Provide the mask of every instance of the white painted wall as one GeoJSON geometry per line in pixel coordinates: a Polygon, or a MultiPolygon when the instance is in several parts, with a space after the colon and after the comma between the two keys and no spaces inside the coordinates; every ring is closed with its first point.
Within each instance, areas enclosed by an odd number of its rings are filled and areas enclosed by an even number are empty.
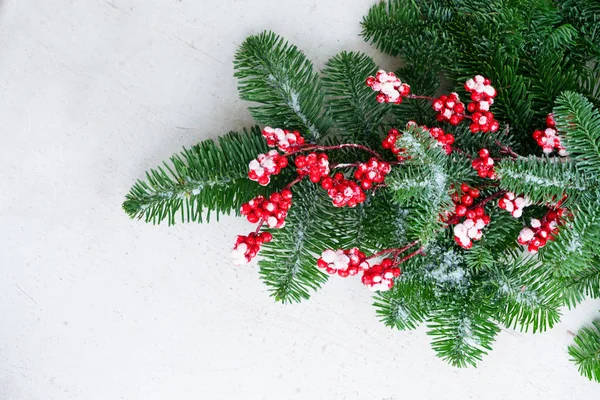
{"type": "Polygon", "coordinates": [[[232,66],[233,52],[247,35],[271,28],[298,44],[318,66],[341,49],[365,50],[384,66],[395,66],[360,41],[358,21],[375,0],[326,1],[254,0],[134,0],[6,0],[0,4],[0,259],[0,399],[17,400],[208,399],[387,399],[599,399],[600,387],[580,377],[565,353],[573,332],[597,314],[600,302],[589,302],[565,314],[564,321],[549,333],[538,335],[501,332],[492,354],[476,369],[456,370],[434,356],[424,329],[403,333],[387,329],[376,320],[368,291],[356,280],[333,280],[309,302],[287,307],[271,302],[255,268],[234,268],[226,256],[236,233],[248,231],[249,223],[231,217],[210,225],[151,226],[129,220],[119,207],[133,181],[182,147],[252,123],[243,103],[237,99],[232,66]]]}

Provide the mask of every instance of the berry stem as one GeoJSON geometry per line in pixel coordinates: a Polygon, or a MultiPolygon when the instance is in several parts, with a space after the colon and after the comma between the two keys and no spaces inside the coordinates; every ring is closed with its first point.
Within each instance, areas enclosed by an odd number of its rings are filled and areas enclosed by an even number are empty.
{"type": "Polygon", "coordinates": [[[260,230],[264,224],[264,219],[260,219],[260,221],[259,221],[256,229],[254,233],[257,234],[261,231],[260,230]]]}
{"type": "Polygon", "coordinates": [[[409,94],[411,95],[404,96],[407,98],[414,99],[423,99],[427,100],[432,101],[435,99],[432,97],[420,95],[409,94]]]}
{"type": "Polygon", "coordinates": [[[499,146],[500,148],[500,152],[504,154],[507,154],[514,158],[519,158],[520,156],[509,146],[502,144],[500,141],[496,140],[495,139],[495,144],[499,146]]]}
{"type": "Polygon", "coordinates": [[[298,176],[292,181],[286,185],[284,189],[289,189],[296,184],[300,182],[303,178],[303,176],[298,176]]]}
{"type": "Polygon", "coordinates": [[[410,243],[404,247],[402,248],[390,248],[382,250],[366,258],[368,259],[366,260],[371,259],[377,257],[381,255],[394,252],[396,255],[403,252],[417,244],[420,240],[415,240],[414,242],[410,243]]]}
{"type": "Polygon", "coordinates": [[[423,250],[425,249],[422,246],[421,248],[410,254],[409,254],[396,262],[394,265],[395,266],[399,265],[416,256],[420,254],[424,254],[423,250]]]}

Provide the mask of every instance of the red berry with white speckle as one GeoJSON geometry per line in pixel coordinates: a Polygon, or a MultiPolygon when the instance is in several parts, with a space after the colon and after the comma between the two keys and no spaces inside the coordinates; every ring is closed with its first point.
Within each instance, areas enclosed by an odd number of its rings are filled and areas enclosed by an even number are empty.
{"type": "Polygon", "coordinates": [[[355,172],[354,177],[361,185],[363,189],[369,189],[372,187],[383,183],[387,174],[391,171],[391,167],[389,163],[379,160],[375,158],[371,158],[368,162],[359,164],[355,172]]]}
{"type": "Polygon", "coordinates": [[[249,263],[258,253],[262,244],[270,242],[272,239],[272,235],[267,232],[258,233],[253,232],[248,234],[248,236],[239,235],[237,239],[231,254],[235,265],[240,265],[249,263]]]}
{"type": "Polygon", "coordinates": [[[377,101],[381,103],[385,102],[390,103],[400,104],[404,98],[410,94],[410,86],[404,83],[392,72],[388,72],[381,70],[377,72],[376,76],[369,76],[366,81],[367,86],[371,87],[375,91],[379,92],[376,97],[377,101]]]}
{"type": "Polygon", "coordinates": [[[282,228],[285,224],[285,218],[287,217],[288,211],[291,207],[292,193],[288,188],[279,193],[272,193],[268,200],[263,196],[259,196],[242,205],[241,210],[241,214],[247,217],[248,221],[252,223],[255,223],[261,220],[265,222],[270,228],[282,228]]]}
{"type": "Polygon", "coordinates": [[[304,139],[299,132],[295,131],[290,131],[278,128],[265,127],[262,131],[262,135],[266,138],[268,146],[274,147],[277,146],[281,151],[286,152],[292,148],[301,145],[305,143],[304,139]]]}
{"type": "Polygon", "coordinates": [[[361,281],[373,291],[385,291],[391,289],[394,285],[394,278],[400,276],[401,272],[400,268],[394,265],[392,259],[383,259],[380,264],[373,265],[372,267],[364,272],[361,281]]]}
{"type": "Polygon", "coordinates": [[[472,161],[472,165],[475,170],[477,170],[479,176],[483,178],[496,179],[497,177],[494,170],[494,160],[490,156],[490,152],[486,149],[481,149],[479,152],[479,158],[477,158],[472,161]]]}
{"type": "Polygon", "coordinates": [[[459,124],[464,118],[464,114],[465,108],[463,103],[461,102],[458,94],[453,92],[449,95],[443,95],[433,100],[432,107],[437,113],[435,118],[439,121],[446,121],[453,125],[459,124]]]}
{"type": "Polygon", "coordinates": [[[549,240],[554,240],[555,236],[560,232],[558,228],[562,221],[562,217],[566,210],[562,208],[556,208],[548,211],[542,219],[531,219],[530,226],[522,228],[517,240],[519,244],[526,245],[529,252],[532,253],[537,253],[539,249],[545,246],[549,240]]]}
{"type": "Polygon", "coordinates": [[[327,190],[328,195],[332,200],[333,205],[337,207],[342,207],[347,206],[352,208],[366,200],[366,196],[362,188],[356,182],[346,179],[341,173],[337,173],[332,177],[324,177],[321,183],[322,187],[327,190]]]}
{"type": "Polygon", "coordinates": [[[294,161],[297,168],[297,172],[300,176],[304,176],[308,175],[311,182],[316,183],[329,174],[329,163],[327,154],[323,153],[310,153],[306,156],[302,155],[298,156],[294,161]]]}
{"type": "Polygon", "coordinates": [[[257,158],[249,163],[249,169],[248,176],[250,180],[257,181],[260,185],[265,186],[269,184],[271,175],[276,175],[280,173],[281,169],[285,168],[288,164],[288,160],[285,156],[281,155],[276,150],[272,150],[265,154],[259,154],[257,158]]]}
{"type": "Polygon", "coordinates": [[[366,255],[357,248],[353,248],[348,250],[324,250],[317,262],[318,267],[325,270],[329,274],[337,274],[342,277],[353,276],[361,272],[366,270],[371,267],[366,259],[366,255]]]}

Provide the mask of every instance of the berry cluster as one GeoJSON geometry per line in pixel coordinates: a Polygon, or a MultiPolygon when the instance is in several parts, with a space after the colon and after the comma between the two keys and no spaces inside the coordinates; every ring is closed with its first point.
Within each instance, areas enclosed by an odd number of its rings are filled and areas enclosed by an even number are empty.
{"type": "Polygon", "coordinates": [[[232,254],[233,261],[235,265],[241,265],[249,263],[258,253],[262,244],[270,242],[272,239],[272,235],[266,231],[259,234],[253,232],[246,236],[238,235],[232,254]]]}
{"type": "Polygon", "coordinates": [[[367,163],[360,163],[353,177],[359,182],[363,189],[370,189],[374,184],[379,184],[383,183],[387,174],[391,171],[391,167],[389,163],[379,160],[375,158],[371,158],[367,163]]]}
{"type": "Polygon", "coordinates": [[[462,183],[460,187],[460,192],[455,193],[452,197],[452,199],[456,206],[455,209],[455,214],[459,217],[465,216],[468,210],[468,207],[472,206],[476,198],[480,197],[480,192],[477,188],[473,188],[469,187],[466,183],[462,183]]]}
{"type": "Polygon", "coordinates": [[[328,249],[323,252],[317,262],[318,267],[324,269],[327,273],[332,275],[337,273],[339,276],[344,277],[357,275],[360,271],[364,271],[370,268],[368,261],[366,261],[366,256],[357,248],[353,248],[349,250],[344,250],[340,249],[336,251],[328,249]]]}
{"type": "Polygon", "coordinates": [[[322,187],[327,190],[328,194],[332,200],[333,205],[337,207],[344,207],[342,206],[354,207],[358,204],[364,202],[366,199],[366,195],[360,186],[353,181],[345,179],[342,173],[336,173],[333,177],[325,176],[321,183],[322,187]]]}
{"type": "Polygon", "coordinates": [[[304,144],[305,140],[300,134],[299,132],[295,131],[290,132],[290,131],[278,128],[265,127],[262,131],[262,135],[266,138],[267,144],[271,147],[278,147],[281,151],[286,152],[291,148],[295,146],[304,144]]]}
{"type": "Polygon", "coordinates": [[[316,183],[320,181],[322,177],[328,176],[329,170],[329,163],[327,154],[323,153],[311,153],[306,156],[300,155],[294,161],[297,168],[297,172],[300,176],[304,176],[308,175],[311,182],[316,183]]]}
{"type": "Polygon", "coordinates": [[[472,121],[469,127],[471,132],[475,133],[480,132],[494,132],[498,130],[499,126],[498,121],[494,119],[494,114],[488,111],[483,112],[475,111],[471,116],[472,121]]]}
{"type": "Polygon", "coordinates": [[[563,145],[556,129],[556,125],[554,119],[553,114],[549,114],[546,118],[546,122],[547,128],[544,130],[534,130],[533,137],[536,141],[543,149],[543,153],[549,154],[556,150],[560,156],[567,156],[568,154],[567,150],[563,145]]]}
{"type": "Polygon", "coordinates": [[[455,193],[451,198],[456,205],[454,214],[459,218],[466,217],[462,223],[457,223],[454,228],[454,239],[462,248],[469,249],[472,247],[472,240],[479,240],[482,236],[482,229],[490,223],[490,218],[485,213],[483,207],[479,207],[469,210],[469,207],[473,205],[475,199],[481,196],[478,189],[469,187],[467,184],[463,183],[460,188],[461,193],[455,193]]]}
{"type": "Polygon", "coordinates": [[[478,175],[482,178],[496,179],[498,177],[494,171],[494,160],[490,156],[490,152],[486,149],[481,149],[478,154],[479,158],[474,159],[472,162],[472,167],[477,171],[478,175]]]}
{"type": "Polygon", "coordinates": [[[278,193],[272,193],[267,201],[264,196],[259,196],[242,205],[241,210],[241,214],[247,217],[248,221],[252,223],[256,223],[262,219],[271,228],[282,228],[285,224],[285,220],[292,203],[292,193],[289,189],[285,189],[278,193]]]}
{"type": "Polygon", "coordinates": [[[399,276],[401,272],[400,268],[394,265],[392,260],[388,258],[382,260],[381,264],[376,264],[364,272],[362,278],[362,283],[368,286],[372,291],[383,291],[391,289],[394,285],[394,278],[399,276]]]}
{"type": "Polygon", "coordinates": [[[486,132],[490,131],[494,132],[498,130],[500,124],[494,118],[493,113],[489,112],[490,107],[493,103],[496,95],[496,91],[491,85],[490,80],[480,75],[478,75],[473,78],[466,81],[464,87],[470,93],[472,102],[467,105],[467,110],[472,113],[471,117],[472,121],[470,125],[470,130],[474,133],[481,131],[486,132]]]}
{"type": "Polygon", "coordinates": [[[472,113],[476,111],[487,112],[492,104],[494,103],[494,98],[497,94],[495,88],[492,87],[490,80],[480,75],[476,75],[475,77],[466,81],[464,86],[466,91],[470,93],[472,102],[466,108],[472,113]]]}
{"type": "Polygon", "coordinates": [[[522,245],[527,245],[527,248],[530,253],[537,253],[539,249],[545,246],[549,240],[553,240],[555,236],[559,231],[558,226],[565,210],[561,208],[556,208],[558,209],[548,211],[546,215],[540,220],[535,218],[531,219],[530,227],[523,228],[519,234],[518,239],[518,243],[522,245]]]}
{"type": "Polygon", "coordinates": [[[452,134],[446,133],[442,129],[437,127],[427,128],[425,127],[429,132],[433,138],[435,138],[438,142],[443,148],[446,153],[449,154],[452,152],[452,145],[455,141],[455,137],[452,134]]]}
{"type": "Polygon", "coordinates": [[[403,97],[407,96],[410,92],[410,86],[404,83],[392,72],[387,73],[386,71],[381,70],[377,72],[376,76],[369,76],[366,81],[367,86],[371,87],[374,91],[378,91],[379,93],[376,98],[378,102],[383,103],[383,102],[401,104],[403,97]]]}
{"type": "Polygon", "coordinates": [[[464,114],[465,108],[463,103],[461,102],[458,94],[453,92],[449,95],[443,95],[433,100],[432,105],[433,108],[437,113],[436,117],[438,121],[446,121],[453,125],[458,125],[464,118],[464,114]]]}
{"type": "Polygon", "coordinates": [[[401,162],[407,158],[399,154],[402,153],[406,150],[405,149],[396,147],[396,142],[400,135],[399,130],[393,128],[388,131],[387,137],[383,141],[381,146],[385,149],[389,149],[401,162]]]}
{"type": "Polygon", "coordinates": [[[530,200],[522,196],[517,196],[511,192],[507,192],[498,202],[499,208],[503,209],[511,213],[513,217],[517,218],[521,217],[524,208],[532,204],[530,200]]]}
{"type": "Polygon", "coordinates": [[[260,185],[265,186],[269,184],[271,175],[276,175],[280,173],[281,169],[285,168],[288,164],[288,160],[285,156],[281,155],[276,150],[272,150],[265,154],[259,154],[257,159],[252,160],[249,164],[248,178],[259,183],[260,185]]]}
{"type": "Polygon", "coordinates": [[[485,213],[483,207],[478,207],[473,210],[467,211],[465,221],[454,226],[454,239],[460,246],[466,249],[470,249],[473,245],[472,241],[482,239],[482,229],[490,223],[490,218],[485,213]]]}

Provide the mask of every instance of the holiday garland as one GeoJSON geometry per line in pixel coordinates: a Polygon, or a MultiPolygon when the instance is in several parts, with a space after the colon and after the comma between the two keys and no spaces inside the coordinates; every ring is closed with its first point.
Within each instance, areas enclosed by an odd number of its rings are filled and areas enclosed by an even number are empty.
{"type": "MultiPolygon", "coordinates": [[[[218,143],[208,140],[171,158],[172,162],[149,172],[146,180],[135,183],[123,206],[128,215],[151,222],[199,221],[235,211],[257,227],[235,240],[232,253],[235,264],[246,264],[259,254],[260,275],[277,301],[287,302],[305,300],[329,278],[359,276],[363,284],[376,292],[374,306],[384,324],[410,330],[426,320],[437,355],[458,366],[476,363],[491,347],[500,325],[538,332],[558,322],[561,305],[575,306],[585,295],[600,296],[600,255],[594,243],[600,238],[600,118],[597,109],[599,68],[600,31],[592,28],[597,22],[591,1],[570,2],[570,7],[554,6],[544,1],[504,2],[465,2],[462,6],[441,1],[415,3],[396,0],[374,6],[363,22],[364,36],[385,52],[404,55],[405,66],[395,73],[380,70],[366,54],[342,52],[329,60],[320,76],[301,52],[270,31],[247,38],[236,55],[235,64],[241,98],[254,103],[249,112],[263,127],[226,135],[218,143]],[[435,96],[442,73],[456,89],[435,96]]],[[[587,343],[593,335],[587,333],[580,340],[587,343]]],[[[583,367],[588,377],[593,362],[583,367]]]]}

